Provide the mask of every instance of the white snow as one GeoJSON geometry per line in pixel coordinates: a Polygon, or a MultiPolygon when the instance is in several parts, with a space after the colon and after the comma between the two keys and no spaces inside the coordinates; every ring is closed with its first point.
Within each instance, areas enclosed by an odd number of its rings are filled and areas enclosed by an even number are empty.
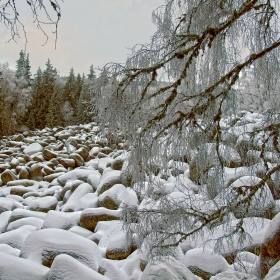
{"type": "Polygon", "coordinates": [[[74,226],[78,225],[81,213],[80,211],[78,212],[63,212],[51,210],[52,211],[48,211],[43,223],[42,228],[52,228],[67,229],[74,226]]]}
{"type": "Polygon", "coordinates": [[[4,232],[5,231],[6,231],[8,224],[9,219],[12,213],[12,211],[6,211],[0,214],[0,233],[4,232]]]}
{"type": "Polygon", "coordinates": [[[26,218],[22,218],[13,222],[9,223],[8,228],[7,226],[7,231],[13,230],[18,228],[24,225],[30,225],[35,226],[38,230],[42,227],[44,220],[36,217],[28,217],[26,218]]]}
{"type": "Polygon", "coordinates": [[[67,201],[64,205],[61,210],[62,212],[79,211],[79,206],[78,204],[80,199],[85,195],[93,192],[92,186],[90,184],[86,183],[81,183],[70,196],[67,201]]]}
{"type": "Polygon", "coordinates": [[[47,280],[48,276],[49,268],[46,267],[31,260],[28,260],[10,255],[0,251],[0,273],[1,279],[6,280],[42,280],[47,280]]]}
{"type": "Polygon", "coordinates": [[[66,253],[73,256],[84,264],[92,269],[97,271],[99,263],[101,259],[101,255],[98,246],[93,242],[88,239],[71,232],[60,229],[55,229],[43,229],[39,231],[34,232],[27,237],[22,247],[21,252],[21,257],[28,259],[31,259],[40,263],[42,262],[42,256],[46,250],[48,252],[53,252],[56,254],[66,253]]]}
{"type": "Polygon", "coordinates": [[[201,278],[195,275],[180,262],[177,260],[171,257],[169,257],[169,259],[158,264],[153,264],[149,263],[141,276],[139,280],[171,280],[169,279],[176,280],[186,279],[191,280],[201,280],[201,278]]]}
{"type": "Polygon", "coordinates": [[[47,279],[55,279],[72,280],[76,279],[87,280],[110,280],[110,279],[104,276],[103,276],[72,257],[68,255],[64,254],[59,254],[54,260],[49,272],[49,278],[47,279]]]}
{"type": "Polygon", "coordinates": [[[42,151],[43,149],[43,147],[38,143],[33,143],[29,145],[24,149],[23,153],[24,152],[26,155],[30,156],[42,151]]]}
{"type": "Polygon", "coordinates": [[[187,251],[186,253],[183,260],[183,264],[187,267],[197,267],[204,271],[205,271],[211,274],[217,274],[217,272],[220,272],[225,271],[230,269],[230,267],[226,260],[220,255],[214,253],[214,251],[210,249],[197,248],[187,251]]]}

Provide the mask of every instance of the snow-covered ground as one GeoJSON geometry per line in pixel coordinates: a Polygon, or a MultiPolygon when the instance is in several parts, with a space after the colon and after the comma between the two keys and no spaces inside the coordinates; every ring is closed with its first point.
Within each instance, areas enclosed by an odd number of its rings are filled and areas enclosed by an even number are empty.
{"type": "MultiPolygon", "coordinates": [[[[30,131],[1,139],[0,147],[0,279],[6,280],[27,279],[108,279],[121,280],[169,279],[256,280],[259,275],[259,254],[265,238],[270,238],[279,232],[280,210],[278,197],[273,196],[268,185],[255,194],[245,219],[243,228],[251,237],[242,242],[236,237],[231,244],[223,244],[221,255],[215,253],[215,243],[210,240],[220,238],[226,231],[222,224],[215,227],[209,236],[186,240],[179,245],[177,256],[154,263],[147,262],[145,249],[139,253],[136,244],[137,235],[130,238],[126,235],[121,218],[123,205],[141,209],[149,209],[151,201],[143,196],[148,188],[147,182],[143,182],[146,187],[139,189],[136,183],[133,189],[127,185],[122,175],[128,153],[123,147],[123,142],[112,147],[95,122],[90,124],[51,129],[47,128],[40,131],[30,131]]],[[[230,188],[221,190],[216,186],[217,195],[207,201],[200,201],[205,194],[200,193],[201,187],[191,177],[188,162],[169,162],[170,173],[168,178],[157,176],[153,194],[164,194],[170,200],[180,204],[185,197],[186,190],[191,193],[201,210],[224,205],[230,197],[230,189],[244,185],[257,184],[261,179],[249,174],[248,167],[224,167],[225,178],[230,188]],[[178,187],[178,178],[182,183],[178,187]],[[172,173],[175,169],[180,172],[172,173]]],[[[259,123],[260,115],[247,113],[226,132],[225,137],[244,140],[244,131],[250,133],[259,123]]],[[[234,146],[228,147],[224,146],[222,151],[230,162],[240,162],[240,158],[234,146]]],[[[232,215],[231,226],[236,225],[240,220],[241,205],[232,215]]],[[[275,268],[265,280],[280,279],[280,275],[275,268]]],[[[279,161],[279,155],[267,154],[272,158],[271,163],[279,161]]],[[[151,207],[158,207],[155,202],[151,207]]]]}

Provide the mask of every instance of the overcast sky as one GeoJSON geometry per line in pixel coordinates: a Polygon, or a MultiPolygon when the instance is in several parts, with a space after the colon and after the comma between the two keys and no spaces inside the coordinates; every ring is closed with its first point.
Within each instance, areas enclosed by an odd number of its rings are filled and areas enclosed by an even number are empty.
{"type": "MultiPolygon", "coordinates": [[[[59,24],[57,48],[55,49],[54,37],[51,33],[51,29],[47,26],[45,29],[51,37],[46,45],[42,46],[45,41],[43,34],[37,29],[35,24],[32,24],[32,15],[28,8],[26,1],[17,1],[20,17],[27,31],[28,42],[26,51],[30,54],[31,72],[35,73],[39,66],[43,69],[48,58],[61,75],[68,75],[70,68],[73,67],[76,73],[83,73],[87,74],[91,63],[96,67],[101,67],[110,62],[125,62],[127,55],[131,52],[128,48],[133,46],[138,43],[148,43],[151,36],[156,30],[151,21],[151,14],[153,10],[164,3],[165,0],[65,0],[61,5],[62,16],[59,24]]],[[[18,59],[20,50],[25,48],[25,40],[23,34],[17,43],[13,42],[6,43],[10,35],[9,31],[0,22],[0,63],[8,62],[12,68],[15,68],[15,61],[18,59]]]]}

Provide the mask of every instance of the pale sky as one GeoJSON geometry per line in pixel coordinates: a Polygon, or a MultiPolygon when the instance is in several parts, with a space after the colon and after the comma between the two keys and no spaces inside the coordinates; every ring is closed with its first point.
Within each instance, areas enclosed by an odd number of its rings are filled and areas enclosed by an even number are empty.
{"type": "MultiPolygon", "coordinates": [[[[26,51],[30,56],[31,70],[34,74],[39,66],[43,69],[48,58],[50,58],[52,65],[64,76],[68,75],[70,68],[73,67],[76,74],[81,73],[87,74],[91,63],[96,67],[102,67],[109,62],[125,62],[127,56],[130,52],[129,48],[133,47],[136,43],[148,43],[155,30],[155,28],[151,21],[151,14],[153,10],[164,3],[164,0],[65,0],[61,5],[62,16],[58,29],[58,38],[57,47],[55,50],[54,36],[48,26],[45,29],[50,37],[48,43],[44,46],[45,39],[43,35],[32,22],[32,15],[28,8],[26,1],[16,1],[21,19],[26,28],[28,40],[26,51]]],[[[6,43],[10,35],[9,30],[0,22],[0,63],[8,62],[12,68],[15,68],[15,61],[18,59],[20,50],[25,48],[25,41],[23,33],[17,43],[13,42],[6,43]]]]}

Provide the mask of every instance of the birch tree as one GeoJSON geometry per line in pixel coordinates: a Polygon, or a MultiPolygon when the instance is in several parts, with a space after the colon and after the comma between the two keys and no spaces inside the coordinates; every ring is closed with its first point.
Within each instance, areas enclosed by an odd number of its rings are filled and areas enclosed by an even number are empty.
{"type": "MultiPolygon", "coordinates": [[[[108,81],[96,85],[96,98],[100,125],[109,129],[111,133],[122,133],[130,147],[130,155],[127,167],[122,174],[131,178],[132,186],[140,193],[143,188],[148,185],[141,199],[148,199],[153,206],[140,209],[124,209],[124,219],[131,231],[137,234],[140,248],[145,243],[151,258],[165,254],[188,238],[202,234],[223,223],[228,224],[227,231],[223,239],[244,232],[243,221],[256,194],[263,191],[267,182],[275,180],[280,169],[279,158],[279,92],[279,48],[280,44],[279,21],[279,2],[274,0],[167,0],[165,4],[153,12],[152,19],[157,29],[149,44],[135,46],[125,64],[107,64],[102,73],[107,73],[108,81]],[[218,204],[216,198],[228,185],[224,178],[224,167],[232,167],[221,154],[224,146],[236,148],[236,141],[227,144],[224,135],[223,128],[225,119],[236,123],[237,113],[243,109],[250,110],[251,103],[262,114],[263,120],[257,129],[247,134],[246,143],[238,148],[242,166],[250,167],[254,165],[247,153],[255,142],[258,135],[263,135],[259,149],[260,180],[256,183],[231,188],[223,197],[224,203],[218,204]],[[205,201],[198,206],[193,193],[184,190],[182,199],[176,200],[165,194],[152,196],[158,178],[155,171],[159,165],[163,173],[168,170],[170,159],[189,163],[193,181],[197,184],[200,191],[206,187],[205,201]],[[230,227],[230,216],[241,205],[243,210],[239,222],[234,228],[230,227]],[[277,158],[276,163],[271,165],[264,155],[267,151],[273,152],[277,158]],[[218,189],[211,196],[211,171],[218,189]],[[206,160],[211,158],[211,164],[206,160]]],[[[257,202],[262,203],[265,196],[257,202]]]]}

